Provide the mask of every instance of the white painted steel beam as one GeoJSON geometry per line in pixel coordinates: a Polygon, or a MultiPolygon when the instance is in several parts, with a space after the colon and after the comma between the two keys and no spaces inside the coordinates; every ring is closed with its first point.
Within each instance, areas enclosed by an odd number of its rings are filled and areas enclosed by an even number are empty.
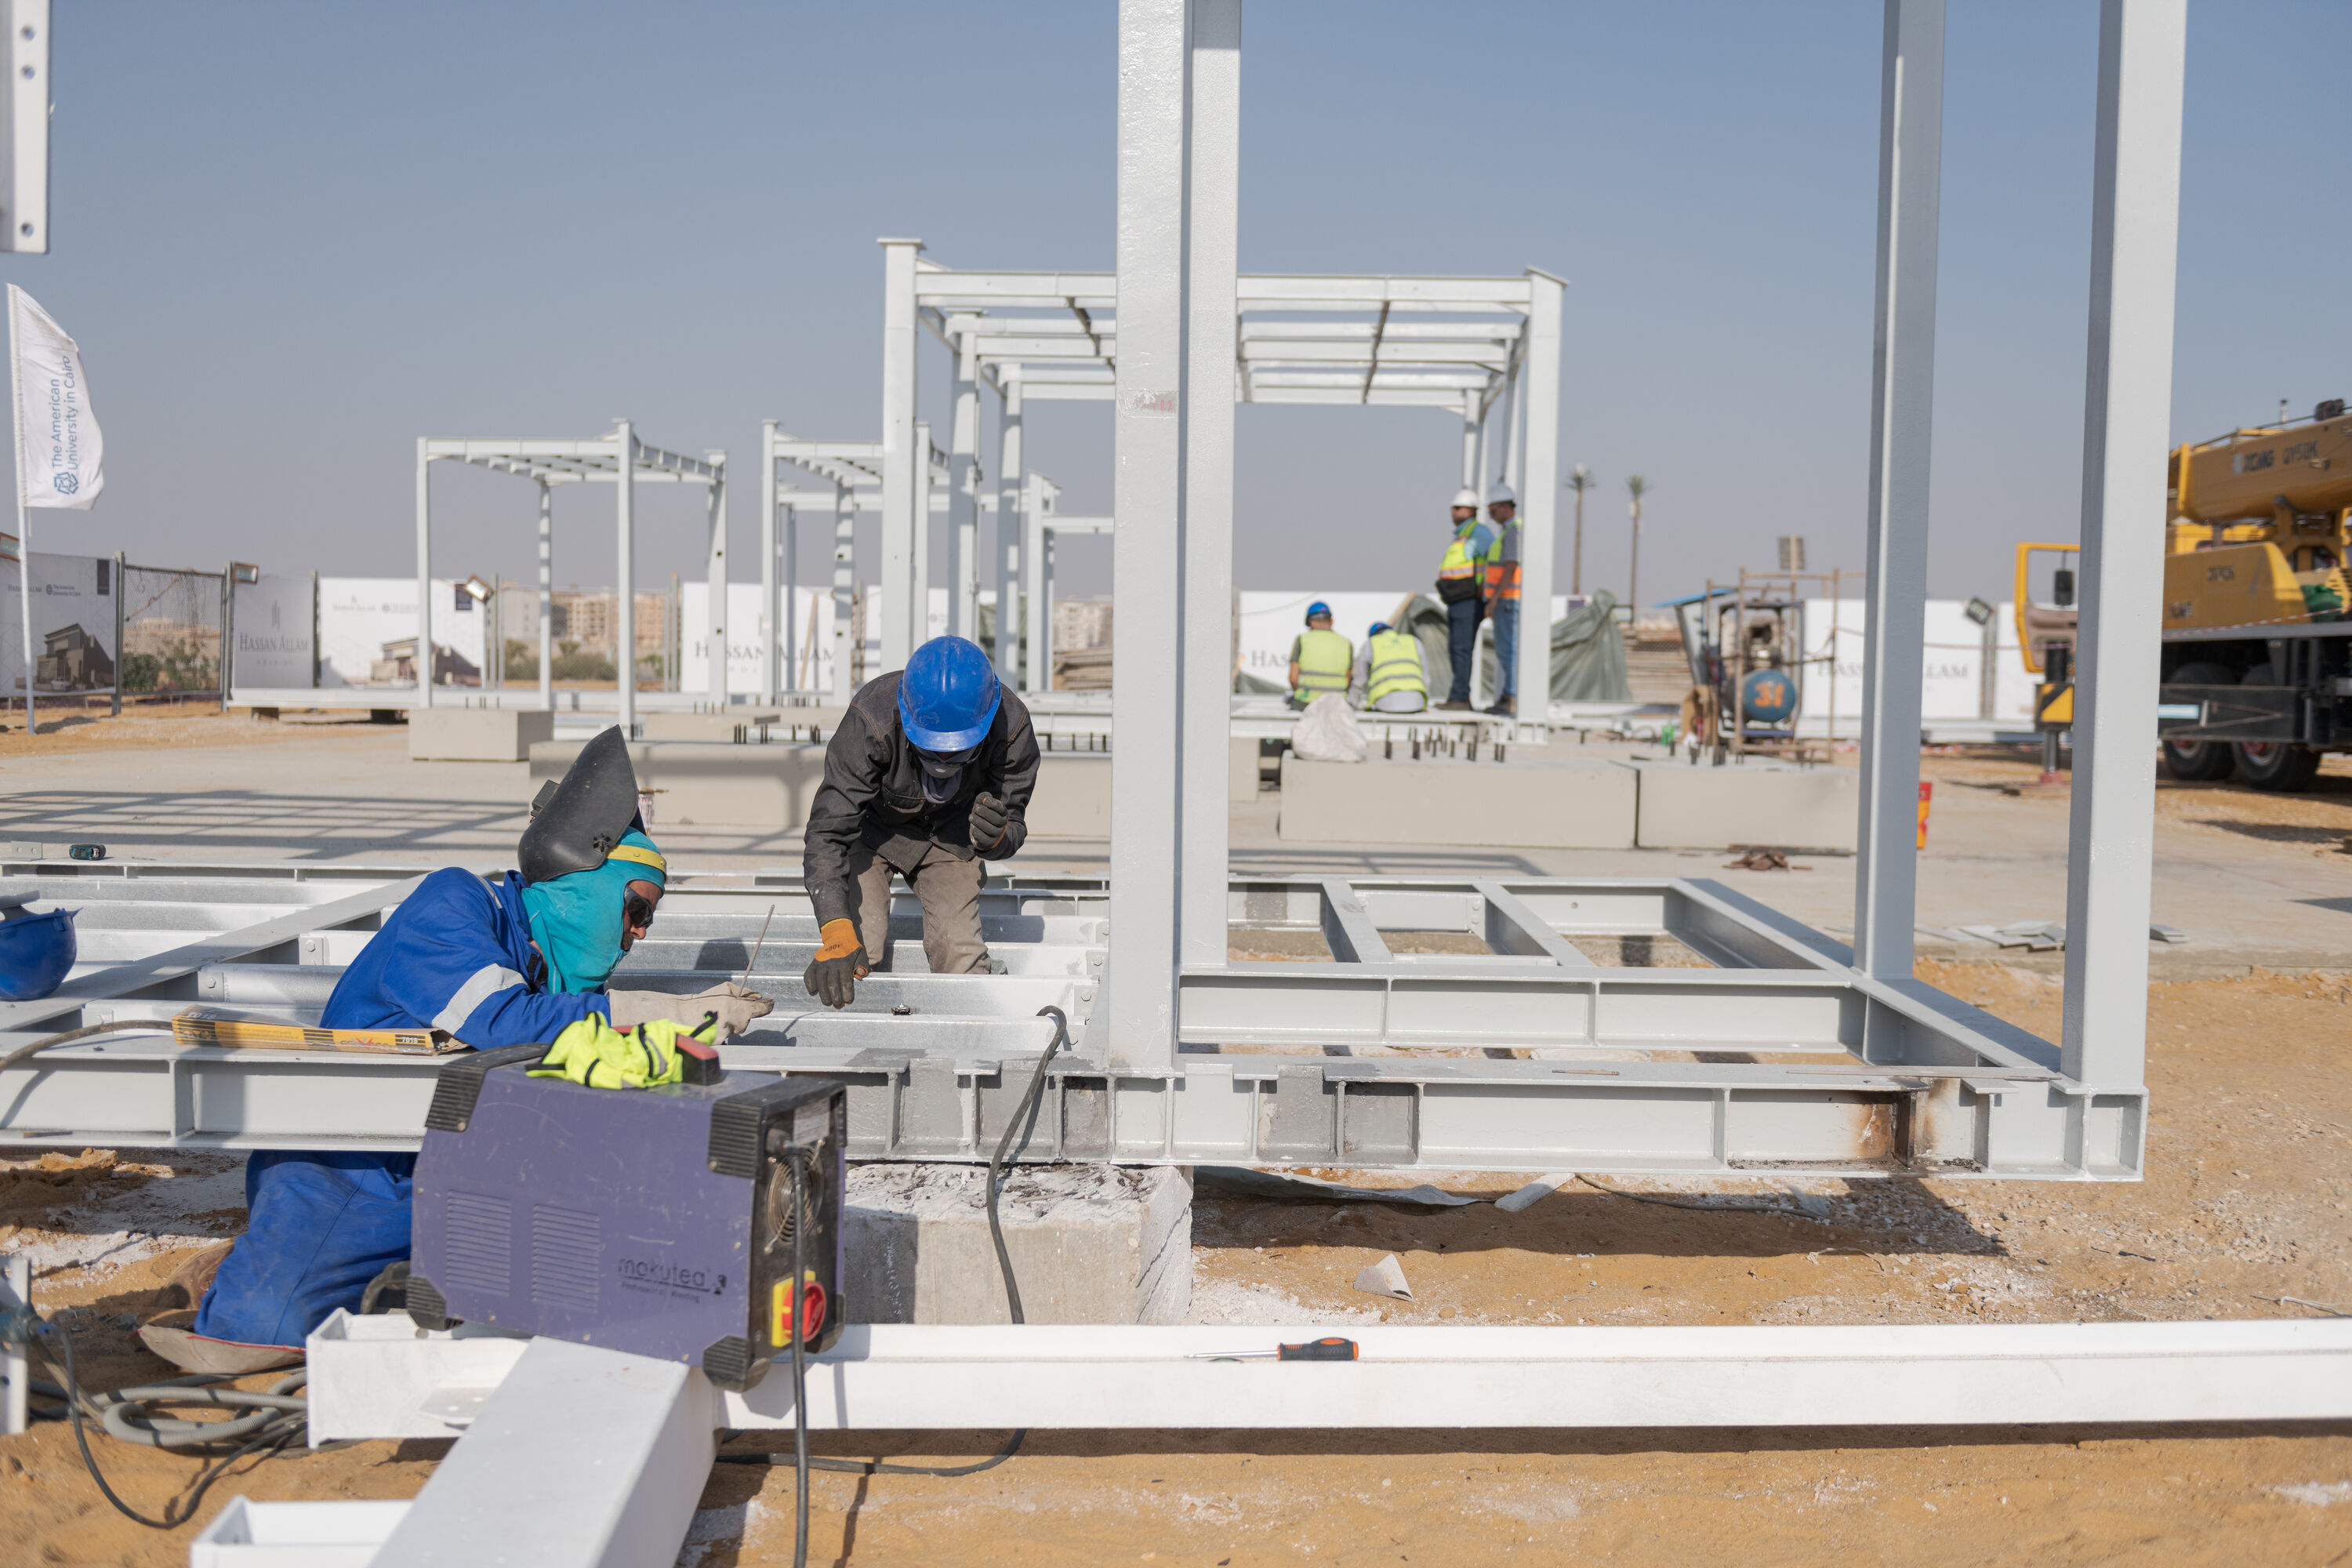
{"type": "Polygon", "coordinates": [[[635,560],[635,489],[639,445],[630,420],[618,420],[612,442],[614,456],[617,556],[614,629],[618,725],[625,739],[635,739],[636,732],[635,560]]]}
{"type": "MultiPolygon", "coordinates": [[[[730,634],[729,573],[727,559],[729,524],[725,482],[722,476],[708,486],[708,552],[706,563],[707,688],[709,701],[723,713],[728,702],[727,672],[730,634]]],[[[713,452],[707,455],[723,473],[724,453],[713,452]]],[[[763,579],[772,577],[772,564],[763,569],[763,579]]],[[[773,529],[772,517],[764,535],[773,529]]],[[[628,618],[633,622],[633,605],[628,618]]]]}
{"type": "Polygon", "coordinates": [[[1022,602],[1022,538],[1021,500],[1024,480],[1024,382],[1017,376],[1007,380],[1002,388],[998,494],[994,512],[993,553],[997,593],[994,661],[1001,683],[1019,690],[1025,688],[1025,674],[1021,658],[1021,635],[1025,623],[1022,602]]]}
{"type": "MultiPolygon", "coordinates": [[[[1454,1428],[1822,1427],[2342,1420],[2352,1416],[2352,1320],[2244,1321],[1699,1327],[1354,1326],[1361,1359],[1342,1364],[1202,1359],[1322,1337],[1327,1326],[849,1325],[834,1351],[814,1359],[807,1380],[809,1426],[821,1430],[1454,1428]]],[[[550,1342],[420,1334],[401,1317],[335,1315],[309,1340],[310,1441],[447,1437],[458,1430],[435,1408],[463,1405],[442,1391],[496,1388],[443,1473],[484,1439],[493,1411],[522,1404],[509,1392],[550,1342]]],[[[791,1381],[777,1371],[749,1393],[716,1395],[712,1423],[739,1430],[791,1428],[791,1381]]],[[[542,1395],[541,1431],[572,1406],[562,1390],[542,1395]]],[[[614,1414],[590,1424],[597,1433],[637,1435],[614,1414]]],[[[614,1353],[571,1346],[565,1370],[614,1353]]],[[[709,1451],[688,1437],[680,1446],[707,1463],[709,1451]]],[[[639,1427],[651,1427],[657,1414],[630,1411],[639,1427]]]]}
{"type": "Polygon", "coordinates": [[[1234,404],[1223,390],[1234,386],[1240,157],[1242,0],[1193,0],[1191,41],[1186,384],[1210,390],[1186,406],[1183,417],[1182,595],[1177,633],[1181,671],[1179,961],[1187,965],[1223,965],[1228,953],[1227,881],[1230,807],[1223,778],[1229,767],[1234,620],[1234,404]]]}
{"type": "Polygon", "coordinates": [[[1123,660],[1113,690],[1113,715],[1121,740],[1111,779],[1110,904],[1119,943],[1106,974],[1107,1000],[1097,1012],[1110,1053],[1135,1065],[1173,1066],[1176,1048],[1176,974],[1184,865],[1180,807],[1183,757],[1184,662],[1167,654],[1184,646],[1187,369],[1192,40],[1194,7],[1188,0],[1118,0],[1117,256],[1121,337],[1115,411],[1114,596],[1120,608],[1118,640],[1141,656],[1123,660]]]}
{"type": "Polygon", "coordinates": [[[444,1568],[452,1563],[496,1563],[507,1568],[640,1568],[675,1559],[714,1460],[719,1414],[715,1392],[698,1369],[556,1340],[538,1339],[522,1347],[374,1557],[372,1568],[444,1568]]]}
{"type": "Polygon", "coordinates": [[[2145,1044],[2155,780],[2149,721],[2158,698],[2164,543],[2148,521],[2162,514],[2170,408],[2187,0],[2105,0],[2102,6],[2081,537],[2084,592],[2077,642],[2065,984],[2061,1059],[2067,1073],[2095,1086],[2133,1090],[2145,1082],[2145,1044]]]}
{"type": "Polygon", "coordinates": [[[1564,280],[1530,267],[1528,272],[1530,300],[1519,397],[1527,451],[1517,509],[1521,523],[1521,587],[1516,684],[1520,741],[1536,743],[1544,742],[1550,691],[1551,589],[1554,574],[1556,521],[1559,487],[1557,458],[1564,280]]]}
{"type": "Polygon", "coordinates": [[[884,252],[884,342],[882,432],[878,458],[882,490],[880,656],[884,670],[900,668],[920,637],[919,610],[913,599],[919,532],[916,488],[919,464],[916,430],[918,352],[916,310],[919,289],[917,261],[923,244],[918,239],[880,240],[884,252]]]}
{"type": "Polygon", "coordinates": [[[950,634],[976,642],[979,581],[978,521],[982,471],[978,459],[981,371],[978,354],[967,344],[958,355],[950,437],[950,472],[948,494],[950,564],[948,629],[950,634]]]}
{"type": "Polygon", "coordinates": [[[1906,979],[1912,973],[1916,871],[1916,845],[1929,514],[1945,10],[1944,0],[1885,0],[1877,258],[1865,596],[1866,605],[1855,925],[1855,964],[1880,979],[1906,979]]]}
{"type": "Polygon", "coordinates": [[[538,698],[542,711],[553,710],[551,663],[553,651],[551,487],[543,479],[538,483],[538,511],[537,523],[539,648],[538,698]]]}

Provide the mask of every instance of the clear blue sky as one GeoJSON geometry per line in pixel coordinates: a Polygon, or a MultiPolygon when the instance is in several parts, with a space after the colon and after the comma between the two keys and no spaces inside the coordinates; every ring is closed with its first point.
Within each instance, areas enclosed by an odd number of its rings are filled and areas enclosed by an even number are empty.
{"type": "MultiPolygon", "coordinates": [[[[658,444],[730,449],[750,476],[761,417],[804,436],[869,439],[878,429],[880,235],[918,235],[954,267],[1108,268],[1112,252],[1113,5],[1108,0],[992,5],[272,4],[57,0],[52,255],[0,259],[81,342],[108,446],[108,490],[93,513],[40,513],[36,543],[177,565],[257,559],[271,571],[408,572],[416,436],[595,435],[625,412],[658,444]]],[[[1251,2],[1244,17],[1243,266],[1263,271],[1516,273],[1530,262],[1570,277],[1560,458],[1595,468],[1586,581],[1623,587],[1625,475],[1649,476],[1643,599],[1770,559],[1775,534],[1807,534],[1816,566],[1862,564],[1881,8],[1866,0],[1607,5],[1251,2]]],[[[1968,0],[1952,7],[1948,59],[1932,593],[2000,596],[2015,539],[2073,537],[2078,487],[2096,4],[2092,0],[1968,0]]],[[[2192,8],[2174,434],[2191,438],[2352,392],[2351,206],[2337,194],[2343,61],[2352,58],[2352,8],[2336,0],[2200,0],[2192,8]]],[[[1458,459],[1458,423],[1426,410],[1242,408],[1237,580],[1244,587],[1411,587],[1431,575],[1458,459]]],[[[436,480],[440,571],[527,573],[532,503],[522,482],[446,469],[436,480]]],[[[1062,405],[1030,416],[1032,465],[1060,479],[1069,510],[1108,509],[1108,419],[1101,406],[1062,405]]],[[[644,490],[640,583],[701,570],[698,499],[644,490]]],[[[609,492],[574,486],[559,500],[559,581],[610,582],[609,492]]],[[[1107,545],[1065,549],[1066,591],[1108,590],[1107,545]]],[[[738,575],[752,571],[753,486],[734,506],[738,575]]],[[[944,425],[944,356],[926,348],[925,414],[944,425]]]]}

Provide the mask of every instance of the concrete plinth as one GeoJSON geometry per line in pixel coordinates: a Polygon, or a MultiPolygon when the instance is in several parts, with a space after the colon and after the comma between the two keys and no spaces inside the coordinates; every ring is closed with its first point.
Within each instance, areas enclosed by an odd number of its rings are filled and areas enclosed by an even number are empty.
{"type": "Polygon", "coordinates": [[[1475,763],[1462,760],[1370,761],[1360,763],[1307,762],[1290,752],[1283,760],[1279,837],[1286,842],[1626,849],[1633,846],[1637,814],[1635,773],[1621,763],[1565,758],[1475,763]]]}
{"type": "Polygon", "coordinates": [[[1253,738],[1234,738],[1230,741],[1229,776],[1229,803],[1245,803],[1256,800],[1261,785],[1261,752],[1259,740],[1253,738]]]}
{"type": "MultiPolygon", "coordinates": [[[[1191,1173],[1186,1168],[1088,1166],[1020,1169],[1008,1176],[999,1211],[1028,1322],[1035,1323],[1175,1324],[1183,1321],[1191,1300],[1191,1173]]],[[[986,1172],[983,1166],[873,1163],[851,1169],[845,1227],[848,1313],[853,1321],[971,1324],[1009,1322],[1006,1300],[984,1210],[986,1172]]]]}
{"type": "Polygon", "coordinates": [[[444,707],[416,707],[409,711],[409,752],[412,760],[520,762],[530,756],[532,745],[549,742],[553,734],[553,713],[543,710],[444,707]]]}
{"type": "Polygon", "coordinates": [[[1858,776],[1855,770],[1834,766],[1804,767],[1760,762],[1718,767],[1684,763],[1643,763],[1628,764],[1640,780],[1638,841],[1639,847],[1717,849],[1746,846],[1852,852],[1857,838],[1858,776]]]}
{"type": "Polygon", "coordinates": [[[778,717],[777,709],[744,710],[723,712],[646,712],[639,721],[640,731],[647,741],[698,741],[733,742],[740,729],[778,717]]]}

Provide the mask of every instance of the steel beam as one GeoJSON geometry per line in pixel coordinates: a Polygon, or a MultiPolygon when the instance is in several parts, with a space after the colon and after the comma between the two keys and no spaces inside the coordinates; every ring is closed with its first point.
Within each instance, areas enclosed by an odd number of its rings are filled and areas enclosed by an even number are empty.
{"type": "Polygon", "coordinates": [[[1021,652],[1022,629],[1025,624],[1022,598],[1022,500],[1024,474],[1023,446],[1024,390],[1022,382],[1016,375],[1003,384],[1000,424],[1000,464],[993,540],[996,599],[994,662],[1001,682],[1018,690],[1026,685],[1021,652]]]}
{"type": "Polygon", "coordinates": [[[1178,633],[1181,671],[1180,961],[1186,965],[1223,965],[1227,955],[1226,887],[1230,809],[1223,780],[1229,763],[1234,619],[1234,504],[1235,341],[1237,305],[1239,146],[1242,0],[1192,0],[1191,58],[1186,381],[1207,394],[1187,405],[1183,417],[1182,592],[1178,633]]]}
{"type": "MultiPolygon", "coordinates": [[[[1342,1373],[1312,1363],[1209,1360],[1319,1336],[1314,1325],[1181,1326],[851,1324],[807,1377],[809,1426],[823,1430],[1118,1429],[1812,1427],[2336,1420],[2352,1416],[2352,1321],[1797,1326],[1614,1327],[1367,1325],[1349,1330],[1361,1355],[1342,1373]]],[[[467,1390],[506,1390],[548,1342],[422,1333],[398,1317],[336,1314],[309,1341],[310,1440],[446,1438],[463,1430],[467,1390]]],[[[791,1380],[772,1373],[748,1394],[717,1395],[713,1420],[739,1432],[792,1426],[791,1380]]],[[[485,1405],[456,1453],[482,1441],[491,1407],[485,1405]]]]}
{"type": "Polygon", "coordinates": [[[551,487],[543,479],[538,481],[538,563],[539,662],[538,698],[541,710],[553,710],[551,664],[553,652],[551,487]]]}
{"type": "MultiPolygon", "coordinates": [[[[727,563],[728,521],[724,478],[708,486],[707,507],[708,551],[706,564],[707,689],[709,699],[721,713],[729,701],[727,677],[730,606],[727,603],[730,584],[727,563]]],[[[706,455],[723,470],[724,453],[713,452],[706,455]]],[[[763,579],[772,577],[772,565],[763,570],[763,579]]]]}
{"type": "Polygon", "coordinates": [[[1518,740],[1532,744],[1546,740],[1550,691],[1551,605],[1559,489],[1557,453],[1564,280],[1532,268],[1528,270],[1530,300],[1518,402],[1526,443],[1526,458],[1518,490],[1522,562],[1516,689],[1518,740]]]}
{"type": "Polygon", "coordinates": [[[882,494],[880,656],[884,669],[899,669],[920,637],[919,609],[913,603],[919,533],[916,487],[925,447],[917,443],[917,261],[923,244],[918,239],[880,240],[884,249],[884,342],[882,432],[879,457],[882,494]]]}
{"type": "Polygon", "coordinates": [[[1184,868],[1180,803],[1184,769],[1184,660],[1166,654],[1184,647],[1186,479],[1189,168],[1193,6],[1189,0],[1120,0],[1118,11],[1117,258],[1120,337],[1115,416],[1114,595],[1120,607],[1118,639],[1140,656],[1124,660],[1113,691],[1113,714],[1122,739],[1111,782],[1111,919],[1120,936],[1100,1016],[1110,1050],[1123,1062],[1163,1068],[1173,1065],[1176,1047],[1176,973],[1184,868]]]}
{"type": "Polygon", "coordinates": [[[2068,923],[2062,1059],[2068,1075],[2096,1085],[2137,1089],[2144,1077],[2155,776],[2148,721],[2158,697],[2164,552],[2148,520],[2161,514],[2169,425],[2187,0],[2105,0],[2102,7],[2081,539],[2084,595],[2078,641],[2069,858],[2068,923]]]}
{"type": "Polygon", "coordinates": [[[982,472],[978,463],[980,368],[978,354],[967,344],[958,355],[950,436],[950,473],[948,489],[950,575],[949,588],[949,633],[970,640],[978,640],[978,521],[982,472]]]}
{"type": "Polygon", "coordinates": [[[782,545],[784,581],[780,600],[778,577],[780,514],[783,508],[775,448],[778,434],[776,420],[762,421],[761,475],[761,607],[758,627],[761,668],[756,699],[763,704],[777,702],[781,689],[798,683],[779,680],[779,641],[788,659],[795,645],[793,635],[794,607],[791,596],[798,571],[792,548],[796,537],[782,545]]]}
{"type": "Polygon", "coordinates": [[[425,438],[418,441],[415,485],[417,592],[416,706],[428,708],[432,705],[433,667],[431,629],[430,508],[430,461],[425,438]]]}
{"type": "Polygon", "coordinates": [[[1865,597],[1866,613],[1856,886],[1855,962],[1874,977],[1897,980],[1912,973],[1916,870],[1916,844],[1928,540],[1945,0],[1885,0],[1883,57],[1877,259],[1865,597]]]}
{"type": "Polygon", "coordinates": [[[617,554],[614,634],[618,699],[618,724],[625,739],[636,736],[636,704],[635,644],[634,492],[639,445],[630,420],[620,420],[611,439],[614,463],[617,554]]]}

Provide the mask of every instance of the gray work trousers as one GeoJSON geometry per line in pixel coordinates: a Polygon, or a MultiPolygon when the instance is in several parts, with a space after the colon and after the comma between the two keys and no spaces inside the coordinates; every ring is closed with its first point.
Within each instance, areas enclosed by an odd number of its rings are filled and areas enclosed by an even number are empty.
{"type": "MultiPolygon", "coordinates": [[[[985,875],[982,858],[962,859],[932,846],[912,870],[900,873],[921,902],[923,923],[923,946],[932,973],[989,973],[990,957],[981,928],[977,900],[985,875]]],[[[864,943],[868,968],[881,971],[888,955],[892,865],[863,844],[851,856],[855,905],[852,914],[864,943]]]]}

